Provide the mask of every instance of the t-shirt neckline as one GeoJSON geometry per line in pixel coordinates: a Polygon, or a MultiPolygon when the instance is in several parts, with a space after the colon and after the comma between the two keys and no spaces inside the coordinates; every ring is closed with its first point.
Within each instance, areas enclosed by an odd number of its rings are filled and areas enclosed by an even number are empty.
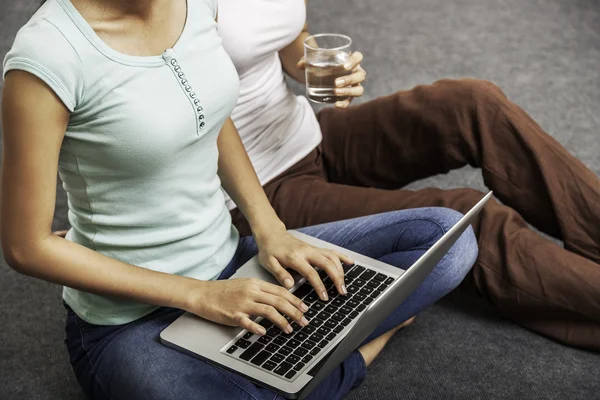
{"type": "Polygon", "coordinates": [[[164,55],[171,51],[177,51],[186,37],[189,29],[191,11],[190,6],[191,0],[186,0],[186,16],[183,29],[180,35],[173,46],[166,49],[161,55],[147,56],[135,56],[122,53],[108,46],[96,33],[90,25],[71,2],[70,0],[57,0],[62,7],[77,27],[91,44],[99,51],[107,57],[120,63],[133,66],[148,66],[148,67],[165,65],[165,60],[164,55]]]}

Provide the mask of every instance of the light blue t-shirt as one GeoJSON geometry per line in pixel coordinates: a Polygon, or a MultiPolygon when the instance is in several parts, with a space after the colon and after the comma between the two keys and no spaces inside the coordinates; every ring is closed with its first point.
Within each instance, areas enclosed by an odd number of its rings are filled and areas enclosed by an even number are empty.
{"type": "MultiPolygon", "coordinates": [[[[122,54],[110,48],[98,37],[69,0],[48,0],[19,32],[4,62],[4,74],[11,70],[24,70],[40,78],[54,91],[72,113],[60,152],[59,172],[68,196],[70,230],[66,238],[112,258],[148,269],[206,280],[216,278],[233,256],[238,242],[238,233],[232,225],[217,174],[218,151],[216,143],[219,131],[235,105],[239,94],[238,75],[217,34],[216,0],[188,0],[187,20],[180,38],[174,46],[158,56],[138,57],[122,54]]],[[[137,319],[153,311],[157,307],[88,293],[64,287],[63,298],[82,319],[94,324],[121,324],[137,319]]]]}

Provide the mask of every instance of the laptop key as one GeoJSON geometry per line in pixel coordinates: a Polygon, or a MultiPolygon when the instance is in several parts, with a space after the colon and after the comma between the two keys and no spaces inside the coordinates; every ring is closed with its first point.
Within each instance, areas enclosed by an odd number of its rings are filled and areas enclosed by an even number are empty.
{"type": "Polygon", "coordinates": [[[366,296],[364,294],[360,293],[356,293],[353,298],[354,299],[359,301],[362,302],[365,300],[366,296]]]}
{"type": "Polygon", "coordinates": [[[312,308],[309,308],[309,310],[305,312],[304,316],[308,318],[311,318],[317,315],[318,311],[312,308]]]}
{"type": "Polygon", "coordinates": [[[273,338],[265,335],[265,336],[260,337],[257,341],[259,343],[264,344],[268,344],[273,338]]]}
{"type": "Polygon", "coordinates": [[[315,293],[310,293],[310,294],[304,297],[303,300],[305,303],[310,304],[320,299],[318,297],[315,293]]]}
{"type": "Polygon", "coordinates": [[[316,343],[310,340],[306,340],[308,341],[303,342],[301,346],[309,350],[316,346],[316,343]]]}
{"type": "Polygon", "coordinates": [[[318,327],[322,325],[323,324],[323,320],[319,318],[313,318],[309,323],[309,325],[312,325],[314,327],[318,327]]]}
{"type": "Polygon", "coordinates": [[[332,315],[332,318],[338,321],[342,321],[342,320],[347,317],[343,314],[339,312],[337,312],[332,315]]]}
{"type": "Polygon", "coordinates": [[[312,291],[312,286],[308,283],[304,283],[304,284],[294,291],[293,294],[297,297],[301,299],[312,291]]]}
{"type": "Polygon", "coordinates": [[[244,349],[248,348],[250,346],[251,342],[248,341],[242,338],[243,339],[239,339],[235,344],[235,345],[244,349]]]}
{"type": "Polygon", "coordinates": [[[355,311],[351,311],[353,312],[349,313],[349,317],[353,319],[357,317],[359,314],[359,312],[355,311]]]}
{"type": "Polygon", "coordinates": [[[302,369],[305,365],[304,363],[300,362],[296,364],[293,368],[294,370],[298,371],[302,369]]]}
{"type": "Polygon", "coordinates": [[[339,293],[336,287],[332,287],[328,289],[327,292],[330,298],[332,298],[336,297],[339,293]]]}
{"type": "Polygon", "coordinates": [[[328,312],[322,311],[318,316],[318,318],[324,321],[326,321],[330,319],[331,318],[331,314],[328,312]]]}
{"type": "Polygon", "coordinates": [[[389,277],[383,282],[387,285],[389,285],[393,282],[394,282],[395,279],[391,277],[389,277]]]}
{"type": "Polygon", "coordinates": [[[310,335],[311,334],[316,330],[316,328],[310,325],[308,325],[302,328],[302,332],[303,332],[310,335]]]}
{"type": "Polygon", "coordinates": [[[302,341],[306,339],[308,336],[307,334],[301,331],[298,332],[296,332],[294,336],[293,335],[294,339],[302,341]]]}
{"type": "Polygon", "coordinates": [[[331,320],[327,320],[324,325],[324,326],[332,329],[336,327],[337,325],[337,323],[335,321],[331,320]]]}
{"type": "Polygon", "coordinates": [[[329,343],[329,341],[327,340],[321,340],[323,341],[319,342],[318,346],[319,348],[323,348],[327,346],[329,343]]]}
{"type": "Polygon", "coordinates": [[[246,361],[248,361],[253,358],[256,354],[264,348],[264,345],[255,342],[241,354],[240,353],[240,358],[246,361]]]}
{"type": "Polygon", "coordinates": [[[379,290],[374,290],[372,294],[371,293],[371,297],[375,298],[379,296],[382,292],[379,290]]]}
{"type": "Polygon", "coordinates": [[[295,339],[291,339],[287,342],[287,346],[294,348],[298,347],[300,345],[300,341],[299,341],[295,339]]]}
{"type": "Polygon", "coordinates": [[[356,287],[357,286],[361,287],[365,285],[366,281],[364,279],[358,278],[359,279],[355,279],[353,283],[356,287]]]}
{"type": "Polygon", "coordinates": [[[320,327],[317,331],[317,333],[324,335],[326,335],[330,333],[332,331],[328,328],[324,327],[320,327]]]}
{"type": "Polygon", "coordinates": [[[302,362],[306,364],[307,363],[311,361],[313,357],[312,355],[306,355],[302,360],[302,362]]]}
{"type": "Polygon", "coordinates": [[[286,358],[286,361],[291,362],[289,363],[296,364],[299,360],[300,362],[300,357],[296,355],[292,354],[286,358]]]}
{"type": "Polygon", "coordinates": [[[284,357],[282,355],[278,354],[273,354],[269,360],[277,364],[284,360],[284,357]]]}
{"type": "Polygon", "coordinates": [[[324,337],[323,335],[318,333],[314,333],[310,338],[310,340],[317,342],[321,341],[324,337]]]}
{"type": "Polygon", "coordinates": [[[259,366],[263,364],[271,355],[272,354],[268,352],[264,350],[263,350],[251,360],[251,363],[259,366]]]}
{"type": "Polygon", "coordinates": [[[366,286],[362,288],[361,288],[359,293],[364,293],[362,294],[370,295],[374,290],[373,288],[366,286]]]}
{"type": "Polygon", "coordinates": [[[366,281],[370,280],[372,278],[376,275],[376,272],[372,270],[365,270],[360,276],[360,278],[365,280],[366,281]]]}
{"type": "Polygon", "coordinates": [[[365,269],[366,268],[357,265],[355,267],[348,272],[347,271],[347,275],[352,276],[350,277],[357,278],[365,269]]]}
{"type": "Polygon", "coordinates": [[[324,304],[320,302],[315,302],[317,303],[312,304],[311,309],[317,310],[318,311],[324,308],[324,304]]]}
{"type": "Polygon", "coordinates": [[[335,327],[334,330],[335,333],[340,333],[343,329],[344,327],[341,325],[339,325],[335,327]]]}
{"type": "Polygon", "coordinates": [[[278,336],[273,340],[273,344],[274,343],[278,345],[282,345],[286,343],[287,339],[283,336],[278,336]]]}
{"type": "Polygon", "coordinates": [[[342,265],[344,272],[345,273],[346,273],[352,269],[355,265],[356,264],[342,264],[342,265]]]}
{"type": "Polygon", "coordinates": [[[347,290],[349,294],[353,294],[358,292],[360,288],[358,287],[353,284],[348,286],[347,285],[347,290]]]}
{"type": "Polygon", "coordinates": [[[378,281],[372,280],[368,282],[367,285],[368,286],[374,289],[377,289],[379,287],[380,283],[378,281]]]}
{"type": "Polygon", "coordinates": [[[376,280],[381,282],[388,278],[388,276],[384,274],[380,273],[379,273],[373,278],[376,280]]]}
{"type": "Polygon", "coordinates": [[[266,361],[262,366],[262,368],[267,369],[265,370],[271,371],[275,368],[277,364],[271,361],[266,361]]]}
{"type": "Polygon", "coordinates": [[[262,326],[267,330],[275,324],[271,321],[265,318],[264,318],[258,323],[262,326]]]}
{"type": "Polygon", "coordinates": [[[234,353],[238,348],[238,347],[234,345],[232,346],[228,349],[227,348],[227,353],[230,354],[234,353]]]}
{"type": "Polygon", "coordinates": [[[345,315],[347,315],[354,311],[349,307],[345,306],[344,306],[339,309],[339,312],[345,315]]]}
{"type": "Polygon", "coordinates": [[[331,314],[332,313],[336,312],[338,309],[337,307],[330,304],[331,305],[326,306],[324,310],[326,312],[331,314]]]}
{"type": "Polygon", "coordinates": [[[361,312],[366,308],[366,305],[364,304],[360,304],[356,307],[356,311],[357,309],[360,313],[361,312]]]}
{"type": "Polygon", "coordinates": [[[266,346],[266,350],[272,353],[276,353],[280,348],[280,347],[272,343],[266,346]]]}
{"type": "Polygon", "coordinates": [[[367,298],[365,298],[363,302],[365,302],[363,303],[367,305],[371,304],[374,299],[371,297],[367,298]]]}
{"type": "Polygon", "coordinates": [[[352,321],[350,318],[347,318],[342,321],[341,322],[342,325],[345,326],[349,325],[352,321]]]}
{"type": "Polygon", "coordinates": [[[252,332],[248,332],[242,337],[245,339],[250,339],[253,335],[253,333],[252,332]]]}
{"type": "Polygon", "coordinates": [[[281,331],[279,328],[275,327],[272,327],[266,331],[266,336],[273,338],[274,337],[278,335],[281,331]]]}
{"type": "Polygon", "coordinates": [[[315,347],[310,351],[310,355],[315,356],[320,352],[321,348],[317,347],[315,347]]]}
{"type": "Polygon", "coordinates": [[[347,306],[353,308],[357,307],[359,304],[359,302],[357,300],[351,299],[344,304],[347,306]]]}
{"type": "Polygon", "coordinates": [[[296,371],[292,370],[291,370],[284,376],[289,379],[293,378],[293,377],[296,373],[296,371]]]}
{"type": "Polygon", "coordinates": [[[292,353],[293,349],[287,346],[283,346],[283,347],[279,349],[279,354],[286,356],[292,353]]]}
{"type": "Polygon", "coordinates": [[[309,351],[301,347],[295,350],[293,354],[294,355],[301,357],[305,356],[308,352],[309,351]]]}
{"type": "Polygon", "coordinates": [[[338,307],[342,307],[340,306],[344,305],[344,301],[340,298],[334,298],[330,306],[332,305],[338,307]]]}
{"type": "Polygon", "coordinates": [[[326,340],[331,341],[336,337],[335,333],[329,333],[325,338],[326,340]]]}
{"type": "Polygon", "coordinates": [[[280,365],[275,368],[274,373],[283,376],[292,366],[293,365],[287,362],[282,362],[280,365]]]}
{"type": "Polygon", "coordinates": [[[348,285],[353,282],[354,278],[348,275],[347,274],[344,278],[344,282],[347,286],[348,285]]]}

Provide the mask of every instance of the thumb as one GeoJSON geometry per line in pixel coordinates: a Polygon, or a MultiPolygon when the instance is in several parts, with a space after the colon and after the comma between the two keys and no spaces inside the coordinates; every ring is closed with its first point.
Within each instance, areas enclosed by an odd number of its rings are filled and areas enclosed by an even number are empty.
{"type": "Polygon", "coordinates": [[[306,67],[306,62],[304,57],[303,57],[298,61],[297,66],[297,68],[301,70],[304,70],[306,67]]]}
{"type": "Polygon", "coordinates": [[[293,288],[294,281],[290,273],[284,268],[282,266],[276,258],[272,256],[269,259],[266,264],[266,267],[278,281],[281,284],[287,289],[293,288]]]}

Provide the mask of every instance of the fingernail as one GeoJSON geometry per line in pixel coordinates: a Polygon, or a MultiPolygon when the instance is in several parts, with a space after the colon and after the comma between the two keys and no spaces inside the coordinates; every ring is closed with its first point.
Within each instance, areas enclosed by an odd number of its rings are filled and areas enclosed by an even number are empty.
{"type": "Polygon", "coordinates": [[[323,301],[328,301],[329,299],[328,295],[326,291],[322,291],[321,297],[323,301]]]}
{"type": "Polygon", "coordinates": [[[308,307],[305,303],[301,303],[300,308],[303,312],[309,311],[308,310],[309,308],[308,307]]]}
{"type": "Polygon", "coordinates": [[[347,90],[345,89],[335,89],[335,93],[339,95],[343,95],[347,93],[347,90]]]}
{"type": "Polygon", "coordinates": [[[351,69],[352,65],[352,63],[350,62],[348,62],[344,64],[344,68],[348,70],[351,69]]]}
{"type": "Polygon", "coordinates": [[[341,288],[342,294],[346,295],[347,294],[347,290],[345,285],[342,285],[341,288]]]}
{"type": "Polygon", "coordinates": [[[266,334],[266,331],[264,327],[259,327],[258,329],[257,327],[257,331],[256,333],[262,336],[266,334]]]}
{"type": "Polygon", "coordinates": [[[293,287],[293,283],[292,279],[288,278],[287,277],[284,281],[284,286],[289,289],[292,287],[293,287]]]}
{"type": "Polygon", "coordinates": [[[345,103],[340,101],[341,102],[336,102],[335,105],[336,107],[345,108],[345,103]]]}
{"type": "Polygon", "coordinates": [[[341,78],[338,78],[335,83],[336,83],[337,86],[344,86],[345,82],[345,79],[341,78]]]}
{"type": "Polygon", "coordinates": [[[304,326],[308,325],[309,321],[304,317],[302,317],[302,319],[300,321],[301,325],[304,326]]]}
{"type": "Polygon", "coordinates": [[[292,332],[293,330],[292,326],[288,324],[285,331],[287,332],[285,333],[289,333],[288,334],[292,332]]]}

